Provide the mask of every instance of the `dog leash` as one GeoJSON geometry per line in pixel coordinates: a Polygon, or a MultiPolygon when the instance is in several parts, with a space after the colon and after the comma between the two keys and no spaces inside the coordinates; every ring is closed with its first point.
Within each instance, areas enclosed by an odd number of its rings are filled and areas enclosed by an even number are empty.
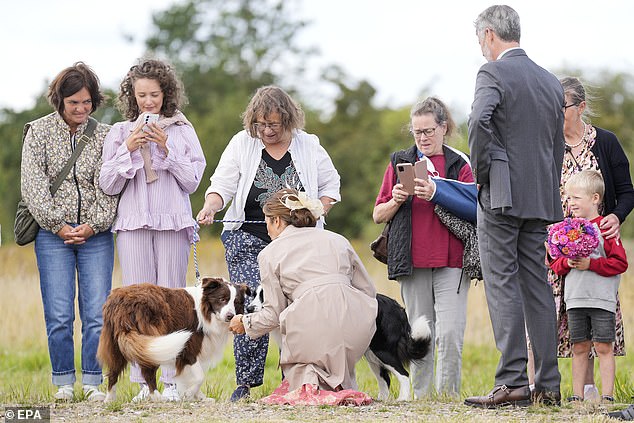
{"type": "Polygon", "coordinates": [[[264,224],[267,222],[263,220],[233,220],[219,219],[215,219],[211,221],[214,223],[247,223],[264,224]]]}
{"type": "MultiPolygon", "coordinates": [[[[195,275],[196,281],[195,286],[198,287],[202,284],[199,268],[197,254],[197,245],[200,240],[199,232],[200,226],[196,221],[194,228],[193,245],[193,255],[195,271],[195,275]]],[[[216,223],[248,223],[265,224],[265,221],[253,220],[232,220],[218,219],[214,219],[213,222],[216,223]]]]}
{"type": "Polygon", "coordinates": [[[195,287],[199,287],[202,283],[201,280],[198,263],[197,254],[197,245],[200,240],[199,232],[200,226],[196,222],[194,228],[195,230],[193,240],[194,241],[193,248],[193,254],[196,280],[195,287]]]}

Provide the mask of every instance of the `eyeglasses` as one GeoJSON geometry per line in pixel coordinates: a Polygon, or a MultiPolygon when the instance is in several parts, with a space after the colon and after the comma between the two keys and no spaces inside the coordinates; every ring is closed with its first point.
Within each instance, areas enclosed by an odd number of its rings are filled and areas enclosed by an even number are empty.
{"type": "Polygon", "coordinates": [[[430,137],[434,135],[436,130],[440,125],[435,126],[437,127],[430,128],[426,128],[419,130],[420,129],[414,130],[410,130],[410,133],[416,138],[421,138],[423,134],[424,135],[428,137],[430,137]]]}
{"type": "Polygon", "coordinates": [[[578,103],[572,103],[574,104],[564,105],[562,109],[563,109],[564,113],[568,108],[577,106],[580,104],[578,103]]]}
{"type": "Polygon", "coordinates": [[[275,132],[276,132],[282,127],[282,123],[264,123],[257,122],[253,123],[254,126],[257,131],[263,131],[267,128],[269,128],[275,132]]]}

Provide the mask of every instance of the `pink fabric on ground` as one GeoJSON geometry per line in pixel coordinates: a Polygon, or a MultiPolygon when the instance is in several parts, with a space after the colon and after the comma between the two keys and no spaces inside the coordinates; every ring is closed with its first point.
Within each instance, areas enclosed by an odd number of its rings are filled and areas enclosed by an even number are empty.
{"type": "Polygon", "coordinates": [[[332,391],[320,390],[317,386],[310,384],[304,384],[299,388],[289,392],[288,390],[289,384],[285,379],[277,389],[270,395],[261,399],[260,402],[270,405],[341,405],[358,406],[371,404],[373,400],[370,396],[362,392],[349,389],[337,391],[332,391]]]}

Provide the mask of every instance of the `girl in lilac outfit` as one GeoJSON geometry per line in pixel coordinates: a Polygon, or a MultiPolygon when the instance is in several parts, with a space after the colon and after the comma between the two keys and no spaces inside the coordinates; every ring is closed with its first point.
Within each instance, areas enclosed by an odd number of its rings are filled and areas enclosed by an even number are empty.
{"type": "MultiPolygon", "coordinates": [[[[193,126],[179,110],[185,100],[182,84],[170,66],[160,60],[142,60],[131,68],[121,84],[118,105],[126,120],[115,124],[106,138],[103,153],[103,165],[100,176],[100,186],[107,195],[121,194],[115,222],[112,229],[117,235],[117,250],[124,286],[146,282],[166,287],[185,287],[190,246],[194,239],[196,223],[193,219],[189,195],[196,190],[201,180],[206,164],[201,146],[193,126]],[[149,113],[161,115],[157,123],[145,124],[144,117],[149,113]]],[[[165,386],[163,397],[169,400],[179,400],[173,380],[174,369],[163,369],[161,378],[165,386]]],[[[150,393],[137,366],[131,368],[131,381],[141,383],[141,390],[133,400],[137,401],[146,398],[150,393]]]]}

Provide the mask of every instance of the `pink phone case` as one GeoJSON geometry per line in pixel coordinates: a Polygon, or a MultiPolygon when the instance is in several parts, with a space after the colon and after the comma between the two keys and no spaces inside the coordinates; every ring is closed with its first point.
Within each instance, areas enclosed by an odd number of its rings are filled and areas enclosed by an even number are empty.
{"type": "Polygon", "coordinates": [[[396,165],[399,182],[403,185],[405,191],[410,195],[414,195],[414,168],[411,163],[400,163],[396,165]]]}
{"type": "Polygon", "coordinates": [[[427,160],[428,159],[424,158],[423,159],[416,162],[414,166],[414,169],[415,177],[419,179],[427,180],[428,178],[427,160]]]}

